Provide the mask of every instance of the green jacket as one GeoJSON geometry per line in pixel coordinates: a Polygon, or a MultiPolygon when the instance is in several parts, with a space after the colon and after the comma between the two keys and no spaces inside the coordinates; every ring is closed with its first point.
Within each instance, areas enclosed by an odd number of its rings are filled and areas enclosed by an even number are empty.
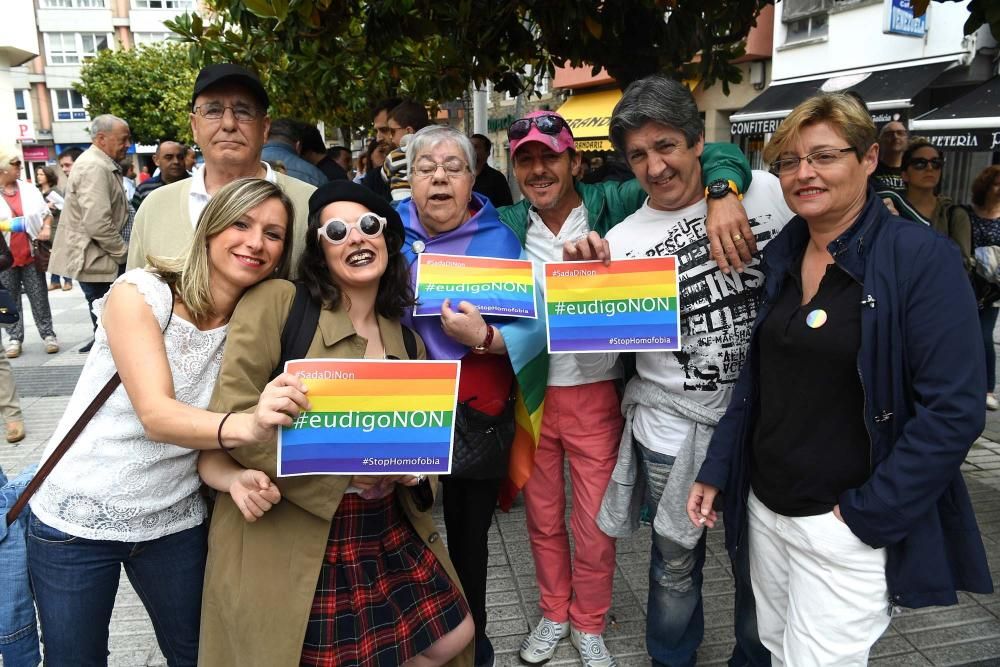
{"type": "MultiPolygon", "coordinates": [[[[575,187],[587,209],[590,228],[604,237],[608,230],[639,209],[643,204],[647,196],[635,178],[624,182],[606,182],[595,184],[576,183],[575,187]]],[[[740,192],[746,192],[751,182],[751,170],[748,162],[737,145],[725,143],[706,143],[701,158],[704,183],[720,179],[733,181],[738,185],[740,192]]],[[[500,218],[518,237],[523,246],[525,242],[530,202],[525,198],[516,204],[499,208],[500,218]]]]}

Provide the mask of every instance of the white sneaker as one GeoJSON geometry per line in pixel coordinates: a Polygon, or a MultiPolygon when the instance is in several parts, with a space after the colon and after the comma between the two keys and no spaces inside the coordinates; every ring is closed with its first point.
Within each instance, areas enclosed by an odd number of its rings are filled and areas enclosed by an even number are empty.
{"type": "Polygon", "coordinates": [[[577,649],[584,667],[617,667],[616,659],[609,652],[604,642],[602,635],[581,632],[573,628],[571,632],[571,642],[577,649]]]}
{"type": "Polygon", "coordinates": [[[985,402],[987,410],[993,411],[997,411],[1000,407],[1000,402],[993,393],[987,393],[985,402]]]}
{"type": "Polygon", "coordinates": [[[42,339],[45,344],[45,350],[47,354],[54,354],[59,352],[59,345],[57,340],[55,336],[49,336],[42,339]]]}
{"type": "Polygon", "coordinates": [[[543,664],[552,658],[560,640],[566,638],[570,633],[570,623],[558,623],[542,617],[533,631],[526,637],[522,643],[519,654],[522,660],[527,663],[533,665],[543,664]]]}
{"type": "Polygon", "coordinates": [[[6,345],[5,350],[5,354],[7,358],[15,358],[20,356],[22,346],[21,342],[12,340],[6,345]]]}

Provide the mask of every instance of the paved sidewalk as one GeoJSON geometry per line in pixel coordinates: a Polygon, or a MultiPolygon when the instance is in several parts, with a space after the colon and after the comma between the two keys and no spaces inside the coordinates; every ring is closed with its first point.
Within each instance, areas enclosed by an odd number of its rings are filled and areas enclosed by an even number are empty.
{"type": "MultiPolygon", "coordinates": [[[[71,292],[50,292],[56,330],[64,350],[58,355],[45,355],[29,315],[23,356],[13,361],[29,436],[16,446],[0,442],[0,466],[11,475],[40,458],[42,447],[62,414],[84,357],[75,351],[90,338],[90,324],[82,294],[78,288],[71,292]]],[[[962,594],[959,606],[904,612],[896,617],[872,653],[872,665],[1000,665],[1000,595],[978,596],[962,594]]],[[[489,621],[487,629],[498,652],[498,665],[516,665],[519,642],[539,618],[533,562],[528,544],[523,507],[520,503],[508,514],[499,513],[490,536],[490,560],[488,588],[489,621]]],[[[646,527],[628,540],[619,540],[614,599],[606,635],[608,645],[623,667],[650,664],[643,649],[650,533],[646,527]]],[[[986,431],[970,452],[964,468],[995,578],[1000,581],[1000,443],[1000,414],[990,413],[986,431]]],[[[733,586],[720,528],[709,533],[704,585],[706,624],[706,636],[699,654],[699,665],[722,665],[731,650],[733,586]]],[[[122,667],[165,665],[144,610],[123,576],[111,630],[111,664],[122,667]]],[[[568,640],[558,648],[552,665],[580,664],[568,640]]]]}

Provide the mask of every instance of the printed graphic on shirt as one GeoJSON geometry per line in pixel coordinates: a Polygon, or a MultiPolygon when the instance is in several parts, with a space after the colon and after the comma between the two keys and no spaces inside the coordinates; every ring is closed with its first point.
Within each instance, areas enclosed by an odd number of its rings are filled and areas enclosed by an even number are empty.
{"type": "MultiPolygon", "coordinates": [[[[763,278],[759,257],[752,260],[742,272],[723,273],[711,256],[704,215],[678,218],[659,236],[646,235],[647,240],[613,254],[630,258],[674,255],[678,257],[679,291],[681,319],[681,351],[660,355],[662,364],[670,356],[682,372],[682,386],[676,388],[691,392],[716,392],[734,384],[744,361],[751,328],[761,299],[763,278]]],[[[752,217],[749,222],[759,249],[779,232],[785,221],[771,212],[752,217]]]]}

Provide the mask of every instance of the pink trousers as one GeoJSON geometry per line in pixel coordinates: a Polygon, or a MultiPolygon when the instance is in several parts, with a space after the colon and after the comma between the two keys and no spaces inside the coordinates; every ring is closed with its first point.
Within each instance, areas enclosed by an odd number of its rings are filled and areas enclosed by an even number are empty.
{"type": "Polygon", "coordinates": [[[596,524],[596,517],[615,463],[623,425],[619,397],[613,380],[571,387],[548,387],[546,392],[540,442],[534,458],[534,469],[524,489],[528,530],[540,594],[540,607],[544,616],[555,622],[569,621],[578,631],[601,634],[605,626],[605,616],[611,604],[615,557],[615,540],[602,532],[596,524]],[[576,547],[572,560],[565,518],[566,502],[563,460],[568,458],[573,500],[570,521],[576,547]]]}

